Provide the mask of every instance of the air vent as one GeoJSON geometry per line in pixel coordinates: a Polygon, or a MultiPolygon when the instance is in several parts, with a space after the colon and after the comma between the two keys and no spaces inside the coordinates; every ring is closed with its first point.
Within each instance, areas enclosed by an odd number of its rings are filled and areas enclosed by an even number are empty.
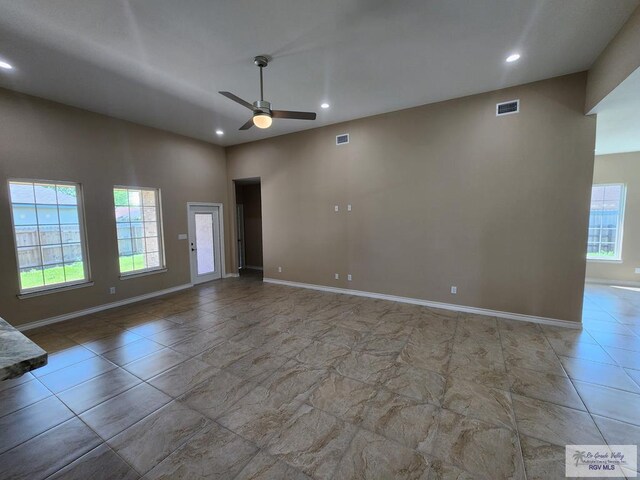
{"type": "Polygon", "coordinates": [[[336,136],[336,145],[341,145],[350,143],[349,142],[349,135],[348,133],[346,134],[341,134],[336,136]]]}
{"type": "Polygon", "coordinates": [[[499,116],[505,115],[514,114],[519,112],[519,98],[518,100],[514,100],[506,102],[498,103],[496,106],[496,115],[499,116]]]}

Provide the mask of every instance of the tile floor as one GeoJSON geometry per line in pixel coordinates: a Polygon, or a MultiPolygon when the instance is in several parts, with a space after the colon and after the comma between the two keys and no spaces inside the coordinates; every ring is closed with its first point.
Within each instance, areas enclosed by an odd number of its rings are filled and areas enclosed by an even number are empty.
{"type": "Polygon", "coordinates": [[[0,383],[0,479],[219,479],[449,479],[564,478],[564,444],[640,444],[640,291],[589,285],[585,297],[584,330],[571,330],[280,286],[245,278],[224,280],[151,301],[29,331],[27,335],[51,353],[48,365],[19,379],[0,383]]]}

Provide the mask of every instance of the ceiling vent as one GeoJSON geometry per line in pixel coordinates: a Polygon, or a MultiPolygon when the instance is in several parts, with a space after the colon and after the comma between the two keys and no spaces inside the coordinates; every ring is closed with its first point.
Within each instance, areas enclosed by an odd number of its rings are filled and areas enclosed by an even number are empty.
{"type": "Polygon", "coordinates": [[[496,104],[496,116],[500,116],[518,113],[519,111],[519,99],[510,101],[496,104]]]}
{"type": "Polygon", "coordinates": [[[336,136],[336,145],[341,145],[348,144],[349,142],[349,134],[347,133],[345,134],[341,134],[336,136]]]}

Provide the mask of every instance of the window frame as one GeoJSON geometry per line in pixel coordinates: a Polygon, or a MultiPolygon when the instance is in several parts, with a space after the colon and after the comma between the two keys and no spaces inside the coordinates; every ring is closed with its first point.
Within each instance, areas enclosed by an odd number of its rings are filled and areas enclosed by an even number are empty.
{"type": "MultiPolygon", "coordinates": [[[[18,298],[25,298],[63,291],[93,285],[89,255],[88,242],[88,237],[86,227],[83,186],[80,182],[76,182],[67,180],[50,180],[27,178],[7,178],[7,190],[13,238],[15,258],[16,258],[18,298]],[[16,227],[13,209],[13,203],[11,195],[11,183],[26,183],[35,184],[62,185],[75,186],[77,193],[77,203],[80,243],[83,261],[84,275],[85,279],[29,288],[22,288],[17,237],[16,236],[16,227]]],[[[57,202],[55,206],[60,206],[57,202]]]]}
{"type": "MultiPolygon", "coordinates": [[[[589,256],[588,251],[586,257],[588,262],[615,263],[622,263],[622,251],[623,241],[624,219],[626,208],[627,186],[625,183],[619,182],[611,182],[609,183],[596,183],[592,184],[592,195],[594,187],[621,187],[620,198],[620,206],[618,216],[618,223],[616,229],[615,255],[611,256],[589,256]]],[[[590,222],[587,228],[587,236],[589,239],[590,222]]],[[[591,216],[591,199],[589,213],[591,216]]],[[[587,241],[587,250],[588,248],[589,241],[587,241]]],[[[603,230],[601,226],[599,230],[603,230]]]]}
{"type": "Polygon", "coordinates": [[[113,202],[113,215],[116,238],[116,246],[118,265],[119,278],[122,280],[158,273],[162,273],[167,271],[166,264],[165,247],[163,221],[162,208],[162,202],[161,187],[155,187],[114,185],[111,190],[111,195],[113,202]],[[120,272],[120,253],[118,239],[118,221],[115,215],[116,209],[116,205],[114,193],[116,189],[123,189],[128,191],[133,190],[153,190],[156,194],[156,217],[158,232],[158,240],[159,266],[157,267],[133,270],[126,272],[120,272]]]}

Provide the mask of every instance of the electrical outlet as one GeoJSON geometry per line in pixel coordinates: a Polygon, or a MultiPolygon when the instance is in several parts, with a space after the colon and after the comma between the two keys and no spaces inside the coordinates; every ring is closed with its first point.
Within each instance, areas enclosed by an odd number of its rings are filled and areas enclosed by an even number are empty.
{"type": "Polygon", "coordinates": [[[338,280],[339,280],[339,274],[337,273],[335,273],[335,279],[338,280]]]}
{"type": "Polygon", "coordinates": [[[457,294],[457,286],[451,286],[451,294],[457,294]]]}
{"type": "Polygon", "coordinates": [[[347,206],[347,211],[351,212],[352,210],[352,206],[353,205],[349,204],[347,206]]]}
{"type": "Polygon", "coordinates": [[[278,272],[281,273],[282,272],[282,268],[280,265],[278,268],[278,272]]]}
{"type": "Polygon", "coordinates": [[[635,269],[635,273],[638,274],[640,274],[640,268],[636,267],[635,269]]]}
{"type": "Polygon", "coordinates": [[[111,294],[115,294],[116,292],[116,287],[110,287],[109,289],[109,293],[111,294]]]}
{"type": "Polygon", "coordinates": [[[339,212],[339,206],[337,205],[334,206],[334,211],[337,212],[339,212]]]}
{"type": "Polygon", "coordinates": [[[352,275],[350,274],[347,275],[347,280],[350,281],[352,281],[352,275]]]}

